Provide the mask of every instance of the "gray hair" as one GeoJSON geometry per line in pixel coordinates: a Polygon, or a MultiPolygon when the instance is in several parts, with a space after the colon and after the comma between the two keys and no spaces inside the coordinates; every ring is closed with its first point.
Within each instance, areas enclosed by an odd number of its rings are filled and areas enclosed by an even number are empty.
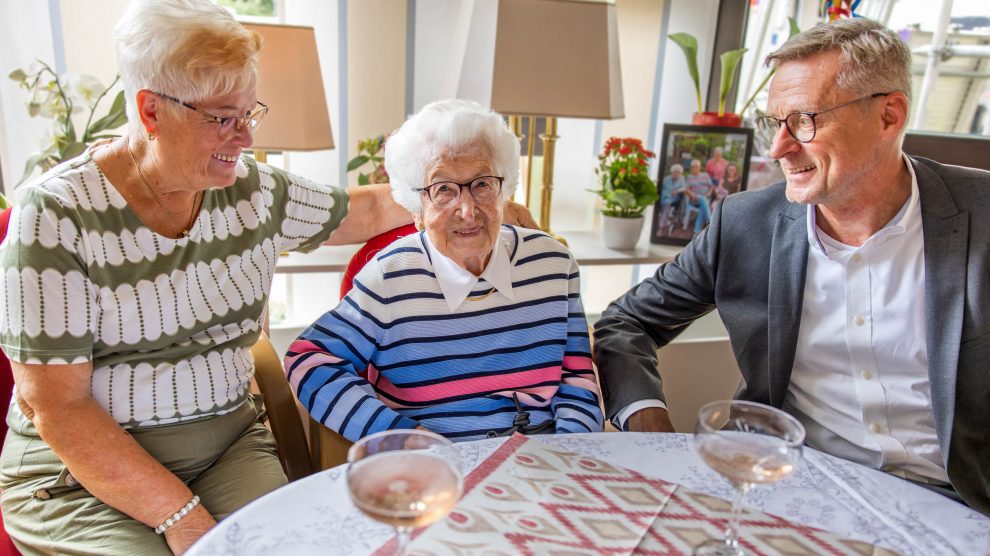
{"type": "Polygon", "coordinates": [[[837,50],[839,54],[838,86],[859,96],[880,93],[900,92],[906,95],[910,107],[912,83],[911,76],[912,54],[898,34],[876,22],[865,18],[839,19],[834,22],[815,26],[792,37],[779,49],[766,57],[765,62],[767,66],[802,60],[828,51],[837,50]]]}
{"type": "Polygon", "coordinates": [[[494,173],[504,178],[501,190],[501,202],[511,198],[519,182],[519,141],[508,128],[502,116],[472,101],[451,99],[433,102],[411,117],[386,141],[384,163],[391,183],[393,197],[396,202],[414,214],[419,214],[421,208],[421,195],[413,189],[424,187],[427,172],[432,162],[445,151],[457,151],[480,144],[488,148],[494,173]]]}
{"type": "Polygon", "coordinates": [[[670,169],[671,173],[676,172],[674,171],[679,172],[683,174],[684,170],[684,166],[678,163],[679,164],[673,164],[670,169]]]}
{"type": "Polygon", "coordinates": [[[213,96],[229,94],[255,86],[261,40],[258,34],[245,28],[233,18],[229,12],[207,0],[131,0],[115,29],[117,57],[126,100],[128,118],[132,125],[138,125],[140,121],[135,103],[136,92],[142,88],[163,93],[191,103],[199,102],[213,96]]]}

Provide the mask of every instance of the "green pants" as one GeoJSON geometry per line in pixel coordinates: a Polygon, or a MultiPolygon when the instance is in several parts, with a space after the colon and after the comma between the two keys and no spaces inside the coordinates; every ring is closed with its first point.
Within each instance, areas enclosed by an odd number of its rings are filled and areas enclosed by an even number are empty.
{"type": "MultiPolygon", "coordinates": [[[[0,504],[6,529],[23,554],[108,555],[171,555],[163,536],[154,534],[154,530],[105,504],[91,495],[68,474],[65,466],[39,436],[32,424],[17,411],[11,411],[7,418],[10,428],[0,459],[0,504]]],[[[186,483],[215,518],[220,520],[252,500],[285,484],[287,480],[277,457],[274,437],[261,423],[255,405],[249,401],[229,414],[185,423],[132,431],[133,438],[156,459],[186,483]]]]}

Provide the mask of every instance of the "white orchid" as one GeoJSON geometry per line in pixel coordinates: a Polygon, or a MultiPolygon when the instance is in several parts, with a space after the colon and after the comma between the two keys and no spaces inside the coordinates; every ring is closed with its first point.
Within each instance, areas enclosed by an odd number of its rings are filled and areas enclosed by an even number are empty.
{"type": "Polygon", "coordinates": [[[102,138],[116,136],[105,132],[116,129],[126,123],[123,91],[116,95],[106,116],[95,119],[95,113],[101,101],[119,81],[118,76],[107,88],[94,76],[69,74],[57,75],[46,63],[38,62],[29,66],[28,70],[16,69],[9,74],[10,79],[18,82],[29,94],[27,109],[30,116],[53,119],[53,126],[45,135],[42,141],[42,149],[29,157],[21,182],[31,175],[36,167],[44,171],[63,161],[80,155],[91,142],[102,138]],[[76,133],[76,122],[72,119],[88,112],[81,134],[76,133]]]}
{"type": "Polygon", "coordinates": [[[70,95],[81,101],[87,107],[91,106],[102,94],[107,88],[96,78],[87,74],[65,74],[61,77],[67,85],[67,89],[70,95]]]}

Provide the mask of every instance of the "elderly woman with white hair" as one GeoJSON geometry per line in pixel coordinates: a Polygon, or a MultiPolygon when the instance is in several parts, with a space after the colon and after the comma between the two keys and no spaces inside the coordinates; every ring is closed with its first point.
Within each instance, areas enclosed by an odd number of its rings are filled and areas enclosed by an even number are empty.
{"type": "Polygon", "coordinates": [[[518,142],[499,115],[468,101],[449,100],[432,103],[410,118],[389,140],[384,157],[395,199],[412,213],[421,232],[400,239],[385,248],[357,274],[353,288],[336,308],[323,315],[288,348],[285,371],[298,397],[315,419],[352,441],[382,430],[424,428],[458,441],[521,433],[586,432],[602,430],[599,393],[591,362],[588,330],[580,297],[578,265],[566,249],[547,234],[502,224],[502,201],[512,195],[518,182],[518,142]]]}
{"type": "Polygon", "coordinates": [[[14,542],[26,554],[180,554],[219,519],[286,481],[271,433],[264,427],[248,390],[254,371],[250,348],[257,340],[276,262],[281,251],[311,249],[328,240],[339,243],[361,241],[411,220],[407,212],[391,200],[389,187],[344,189],[320,185],[241,156],[269,108],[256,95],[256,72],[261,39],[208,0],[133,0],[117,27],[118,55],[130,122],[123,137],[96,143],[78,158],[60,165],[19,189],[7,239],[0,249],[0,345],[12,361],[17,393],[7,418],[10,428],[0,462],[3,519],[14,542]]]}

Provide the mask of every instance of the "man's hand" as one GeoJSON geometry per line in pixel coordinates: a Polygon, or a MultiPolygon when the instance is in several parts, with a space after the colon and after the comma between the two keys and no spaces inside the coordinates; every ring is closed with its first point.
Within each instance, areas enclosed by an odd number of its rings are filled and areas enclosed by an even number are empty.
{"type": "Polygon", "coordinates": [[[523,205],[511,201],[507,201],[504,207],[503,218],[504,223],[537,230],[541,229],[539,225],[533,218],[528,208],[523,205]]]}
{"type": "Polygon", "coordinates": [[[636,412],[629,417],[626,424],[626,430],[634,432],[675,432],[667,410],[659,407],[648,407],[636,412]]]}

